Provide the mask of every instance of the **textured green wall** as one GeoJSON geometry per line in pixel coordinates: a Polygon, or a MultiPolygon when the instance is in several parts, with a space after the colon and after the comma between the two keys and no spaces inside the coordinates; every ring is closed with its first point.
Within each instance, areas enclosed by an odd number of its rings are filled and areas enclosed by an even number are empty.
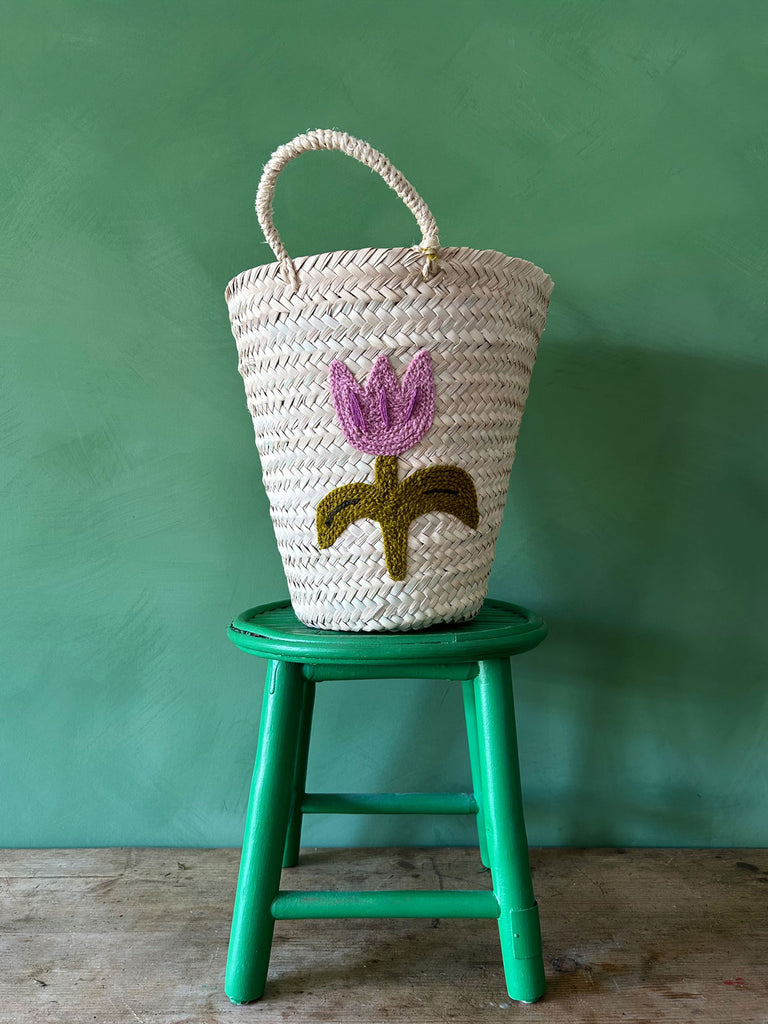
{"type": "MultiPolygon", "coordinates": [[[[3,12],[0,121],[2,389],[0,400],[2,672],[0,845],[238,844],[258,723],[263,668],[228,645],[223,629],[233,612],[286,594],[222,297],[229,277],[272,256],[260,240],[251,204],[261,166],[275,146],[310,127],[338,127],[371,140],[405,170],[437,215],[444,243],[498,249],[534,260],[557,282],[528,407],[489,593],[537,607],[552,625],[546,645],[518,662],[518,705],[530,839],[537,844],[765,844],[768,840],[768,689],[766,683],[766,222],[766,6],[753,2],[350,2],[29,0],[3,12]]],[[[309,781],[317,788],[458,789],[467,785],[468,767],[456,685],[402,681],[322,686],[309,781]]],[[[290,250],[298,253],[415,242],[415,223],[378,178],[340,155],[321,154],[289,166],[279,188],[276,216],[290,250]]],[[[333,819],[311,821],[305,839],[312,844],[473,841],[467,820],[333,819]]]]}

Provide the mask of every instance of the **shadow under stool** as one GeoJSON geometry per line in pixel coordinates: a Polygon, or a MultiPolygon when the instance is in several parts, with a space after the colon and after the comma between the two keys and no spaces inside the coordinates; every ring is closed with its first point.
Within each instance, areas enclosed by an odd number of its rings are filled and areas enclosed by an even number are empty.
{"type": "Polygon", "coordinates": [[[537,1001],[545,987],[538,909],[533,893],[522,804],[512,686],[509,657],[535,648],[546,637],[547,627],[539,616],[519,606],[487,599],[478,616],[469,623],[444,625],[410,633],[352,633],[313,629],[300,624],[287,601],[256,607],[235,618],[227,634],[241,650],[268,660],[256,759],[248,808],[227,963],[225,990],[232,1003],[246,1003],[261,998],[265,988],[275,921],[316,918],[485,918],[497,920],[507,989],[512,1000],[537,1001]],[[360,678],[435,678],[462,681],[473,790],[472,794],[313,794],[304,792],[316,682],[360,678]],[[492,891],[280,891],[281,869],[296,865],[304,813],[397,813],[476,814],[482,863],[491,871],[492,891]]]}

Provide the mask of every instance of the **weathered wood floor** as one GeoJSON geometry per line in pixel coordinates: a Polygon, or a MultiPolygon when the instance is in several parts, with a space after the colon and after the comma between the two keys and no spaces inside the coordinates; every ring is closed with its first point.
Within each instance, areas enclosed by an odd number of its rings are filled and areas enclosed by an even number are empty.
{"type": "MultiPolygon", "coordinates": [[[[229,922],[238,864],[237,850],[116,850],[0,851],[0,1023],[5,1024],[210,1024],[253,1021],[404,1022],[411,1024],[513,1021],[612,1024],[679,1022],[768,1023],[768,851],[594,850],[533,850],[534,885],[540,903],[549,988],[545,999],[530,1007],[508,1002],[504,988],[494,921],[329,921],[278,923],[267,996],[259,1003],[236,1008],[224,997],[223,982],[229,922]]],[[[294,888],[478,888],[488,883],[473,849],[399,849],[306,851],[299,867],[285,874],[284,886],[294,888]]]]}

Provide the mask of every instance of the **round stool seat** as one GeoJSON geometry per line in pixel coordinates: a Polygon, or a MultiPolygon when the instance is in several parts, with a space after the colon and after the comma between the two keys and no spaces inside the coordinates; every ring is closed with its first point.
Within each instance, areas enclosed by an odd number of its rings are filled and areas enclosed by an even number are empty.
{"type": "Polygon", "coordinates": [[[425,662],[458,663],[522,653],[537,646],[546,636],[547,628],[542,618],[527,608],[488,598],[477,616],[469,622],[444,624],[413,632],[371,632],[361,633],[323,630],[307,627],[298,620],[289,601],[275,602],[250,609],[235,618],[229,627],[228,636],[244,652],[267,658],[301,663],[356,664],[363,660],[370,665],[407,661],[413,663],[425,662]]]}

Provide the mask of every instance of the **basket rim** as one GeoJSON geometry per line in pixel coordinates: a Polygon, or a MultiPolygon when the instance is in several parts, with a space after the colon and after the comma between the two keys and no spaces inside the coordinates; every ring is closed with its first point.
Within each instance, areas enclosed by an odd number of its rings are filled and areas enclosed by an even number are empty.
{"type": "MultiPolygon", "coordinates": [[[[412,264],[416,273],[424,257],[417,246],[397,247],[367,247],[351,250],[337,250],[294,257],[293,263],[298,272],[315,269],[321,261],[327,262],[334,257],[339,257],[334,261],[339,268],[343,268],[346,262],[355,262],[354,257],[359,254],[369,254],[366,262],[376,265],[384,262],[387,255],[392,254],[405,268],[412,264]]],[[[549,274],[536,264],[522,257],[509,256],[497,250],[460,246],[442,246],[440,252],[441,259],[474,257],[478,268],[507,266],[510,270],[514,265],[551,294],[554,284],[549,274]]],[[[228,283],[225,290],[225,299],[228,304],[243,288],[279,278],[282,266],[277,260],[247,269],[234,276],[228,283]]],[[[285,281],[286,290],[290,287],[285,281]]]]}

